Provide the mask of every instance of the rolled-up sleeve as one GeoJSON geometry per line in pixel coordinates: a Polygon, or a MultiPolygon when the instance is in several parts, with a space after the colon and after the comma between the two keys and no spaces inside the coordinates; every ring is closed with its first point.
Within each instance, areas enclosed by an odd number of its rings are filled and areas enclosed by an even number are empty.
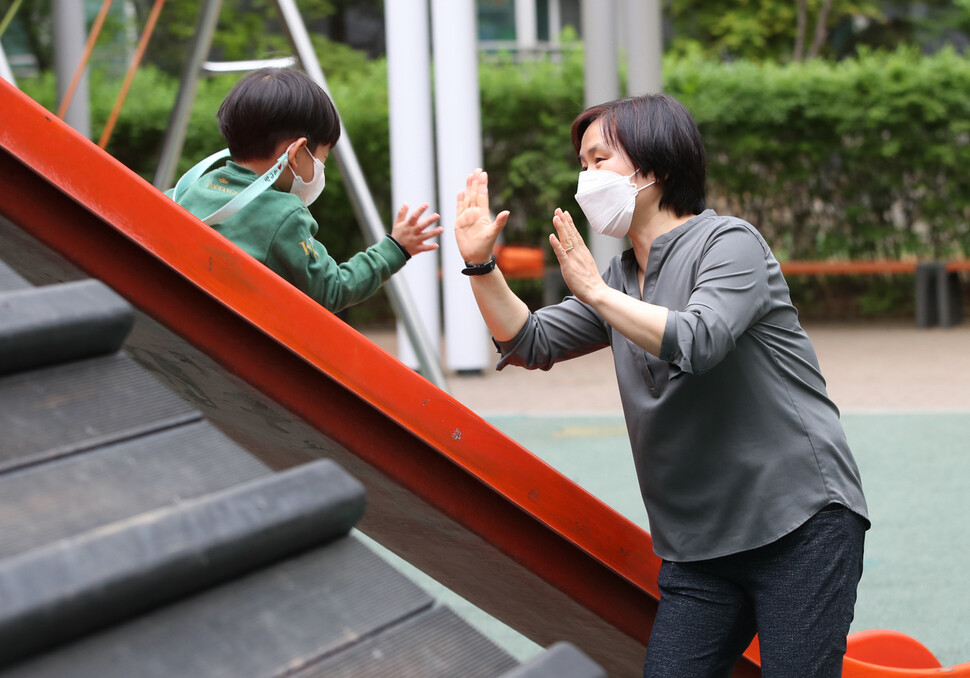
{"type": "Polygon", "coordinates": [[[530,369],[548,370],[557,362],[581,356],[609,345],[609,336],[602,318],[590,307],[574,297],[568,297],[558,304],[540,309],[532,313],[519,333],[512,340],[494,343],[502,355],[495,369],[501,370],[509,364],[530,369]]]}
{"type": "Polygon", "coordinates": [[[767,312],[770,300],[768,277],[768,254],[758,237],[741,226],[720,231],[712,239],[702,255],[694,287],[684,311],[669,311],[659,357],[688,373],[701,374],[716,366],[735,346],[736,340],[759,318],[767,312]]]}

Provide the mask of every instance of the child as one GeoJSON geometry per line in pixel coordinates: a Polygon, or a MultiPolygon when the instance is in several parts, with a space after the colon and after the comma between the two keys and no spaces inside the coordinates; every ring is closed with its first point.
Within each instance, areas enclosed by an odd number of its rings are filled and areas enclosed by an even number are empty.
{"type": "Polygon", "coordinates": [[[428,205],[424,203],[409,215],[407,204],[400,207],[390,235],[340,265],[330,257],[325,247],[314,238],[319,228],[308,208],[324,189],[324,163],[340,134],[339,117],[328,95],[306,75],[296,70],[264,68],[249,74],[233,87],[218,111],[220,129],[229,149],[209,156],[186,174],[169,194],[182,206],[333,313],[367,299],[414,254],[437,249],[438,245],[428,241],[443,232],[441,227],[430,228],[439,218],[438,214],[421,218],[428,205]]]}

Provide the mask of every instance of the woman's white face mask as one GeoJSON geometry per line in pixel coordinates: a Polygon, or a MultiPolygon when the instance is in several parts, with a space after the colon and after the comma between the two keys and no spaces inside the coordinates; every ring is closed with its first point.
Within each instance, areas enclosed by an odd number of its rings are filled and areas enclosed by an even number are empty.
{"type": "Polygon", "coordinates": [[[289,167],[294,176],[289,192],[296,195],[301,198],[307,207],[317,199],[324,189],[325,185],[325,166],[323,162],[311,154],[313,158],[313,175],[309,182],[306,182],[289,167]]]}
{"type": "Polygon", "coordinates": [[[654,184],[655,180],[639,188],[630,180],[637,172],[626,176],[607,170],[586,170],[579,173],[578,188],[575,197],[589,222],[596,232],[613,237],[622,238],[629,232],[636,204],[636,197],[639,191],[654,184]]]}

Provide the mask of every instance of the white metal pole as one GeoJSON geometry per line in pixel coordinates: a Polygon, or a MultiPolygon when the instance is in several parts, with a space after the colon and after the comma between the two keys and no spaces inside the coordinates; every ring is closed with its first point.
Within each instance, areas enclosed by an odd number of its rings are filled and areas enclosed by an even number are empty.
{"type": "Polygon", "coordinates": [[[515,6],[515,22],[516,44],[517,49],[521,55],[529,55],[535,51],[538,45],[536,0],[514,0],[515,6]]]}
{"type": "MultiPolygon", "coordinates": [[[[433,121],[431,80],[429,17],[427,0],[393,0],[385,3],[385,16],[389,103],[389,122],[392,189],[392,207],[395,211],[404,202],[412,209],[423,202],[429,202],[428,214],[436,211],[433,121]]],[[[435,353],[440,355],[441,326],[439,264],[438,252],[429,252],[413,258],[400,273],[405,278],[427,336],[435,353]]],[[[399,319],[397,323],[397,341],[399,358],[413,369],[420,365],[409,338],[406,325],[399,319]]]]}
{"type": "Polygon", "coordinates": [[[658,93],[662,91],[662,14],[659,0],[625,0],[625,9],[624,22],[626,33],[627,59],[628,63],[627,94],[633,96],[658,93]]]}
{"type": "Polygon", "coordinates": [[[7,59],[1,43],[0,46],[0,77],[12,84],[17,87],[15,78],[7,60],[7,59]]]}
{"type": "Polygon", "coordinates": [[[558,45],[560,41],[560,34],[563,28],[562,24],[561,13],[560,0],[549,0],[548,5],[548,30],[550,43],[558,45]]]}
{"type": "Polygon", "coordinates": [[[222,4],[222,0],[205,0],[200,8],[194,35],[194,40],[183,71],[175,104],[172,111],[153,184],[162,191],[174,186],[175,176],[198,87],[198,82],[203,65],[208,56],[222,4]]]}
{"type": "MultiPolygon", "coordinates": [[[[582,0],[582,29],[585,53],[584,70],[584,99],[587,107],[615,99],[619,96],[619,81],[617,47],[616,8],[614,0],[582,0]]],[[[622,252],[626,245],[626,240],[598,234],[591,230],[588,239],[590,249],[600,271],[604,271],[613,257],[622,252]]]]}
{"type": "Polygon", "coordinates": [[[442,211],[442,255],[445,340],[448,366],[459,372],[480,372],[487,363],[489,351],[488,334],[467,280],[460,272],[463,262],[454,240],[455,196],[464,186],[467,174],[482,164],[481,130],[475,4],[473,0],[432,0],[432,26],[435,72],[435,113],[438,163],[438,191],[442,204],[450,206],[442,211]]]}
{"type": "MultiPolygon", "coordinates": [[[[385,237],[386,232],[344,125],[341,120],[341,136],[331,152],[348,189],[348,196],[365,236],[372,244],[385,237]]],[[[398,315],[407,325],[411,342],[421,361],[423,376],[443,390],[448,389],[438,358],[434,353],[418,317],[413,298],[405,280],[398,276],[392,276],[385,285],[385,289],[398,315]]],[[[327,82],[295,0],[276,0],[283,24],[297,57],[308,76],[329,93],[327,82]]]]}
{"type": "MultiPolygon", "coordinates": [[[[54,62],[59,102],[64,98],[75,70],[80,62],[84,50],[86,21],[83,3],[76,0],[54,0],[52,7],[54,62]]],[[[65,122],[86,137],[91,138],[91,128],[89,106],[89,91],[88,70],[86,67],[74,93],[71,104],[64,116],[65,122]]]]}

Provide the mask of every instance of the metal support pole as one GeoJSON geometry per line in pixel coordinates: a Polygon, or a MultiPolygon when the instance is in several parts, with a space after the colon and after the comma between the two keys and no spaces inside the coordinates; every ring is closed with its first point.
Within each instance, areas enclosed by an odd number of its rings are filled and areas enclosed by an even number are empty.
{"type": "MultiPolygon", "coordinates": [[[[406,203],[412,208],[425,201],[429,203],[428,214],[435,210],[435,166],[428,0],[395,0],[385,3],[385,17],[389,102],[389,125],[392,190],[392,205],[396,207],[406,203]]],[[[440,355],[441,321],[440,305],[439,252],[428,252],[412,259],[401,272],[413,294],[420,318],[436,355],[440,355]]],[[[408,339],[406,324],[402,320],[397,321],[398,357],[411,368],[418,367],[417,357],[408,339]]]]}
{"type": "Polygon", "coordinates": [[[958,274],[947,270],[945,262],[941,262],[937,275],[937,304],[939,320],[939,325],[944,328],[959,325],[962,321],[962,300],[960,282],[958,274]]]}
{"type": "Polygon", "coordinates": [[[205,0],[200,10],[192,50],[183,72],[177,97],[169,122],[168,129],[153,183],[157,189],[166,190],[173,185],[178,162],[184,142],[190,117],[192,106],[196,96],[201,69],[208,55],[221,8],[221,0],[205,0]]]}
{"type": "MultiPolygon", "coordinates": [[[[432,25],[435,72],[435,115],[437,140],[439,196],[445,201],[453,200],[464,187],[467,175],[474,169],[482,166],[482,152],[475,6],[473,0],[432,0],[432,25]]],[[[445,230],[442,240],[442,255],[445,335],[448,365],[459,372],[471,373],[480,372],[488,362],[490,343],[488,333],[467,279],[460,273],[463,263],[454,238],[455,210],[450,208],[442,213],[442,224],[445,230]]]]}
{"type": "Polygon", "coordinates": [[[628,74],[627,81],[627,95],[632,96],[662,92],[662,14],[659,0],[624,0],[628,74]]]}
{"type": "Polygon", "coordinates": [[[13,73],[10,67],[4,51],[0,43],[0,77],[15,86],[17,86],[13,73]]]}
{"type": "Polygon", "coordinates": [[[558,45],[560,41],[560,34],[563,28],[562,24],[560,0],[549,0],[548,5],[548,31],[550,44],[558,45]]]}
{"type": "MultiPolygon", "coordinates": [[[[332,151],[348,189],[348,193],[354,210],[365,236],[372,244],[384,238],[387,233],[366,184],[364,176],[341,120],[341,137],[332,151]]],[[[441,389],[446,390],[447,384],[431,343],[419,321],[419,315],[403,276],[392,276],[384,286],[399,318],[406,323],[408,335],[419,359],[423,375],[441,389]]],[[[329,93],[327,83],[299,11],[293,0],[277,0],[283,25],[298,59],[307,75],[329,93]]]]}
{"type": "Polygon", "coordinates": [[[538,34],[536,0],[514,0],[515,6],[515,27],[516,45],[520,59],[523,55],[531,56],[538,47],[538,34]]]}
{"type": "MultiPolygon", "coordinates": [[[[614,0],[582,0],[582,28],[585,51],[584,74],[584,98],[587,108],[619,97],[618,58],[617,54],[616,7],[614,0]]],[[[589,246],[600,271],[604,271],[612,258],[623,251],[627,241],[596,233],[591,230],[588,237],[589,246]]]]}
{"type": "Polygon", "coordinates": [[[939,281],[945,276],[945,265],[937,261],[926,261],[918,263],[915,274],[915,319],[917,328],[927,328],[939,324],[939,303],[940,295],[938,291],[939,281]]]}
{"type": "MultiPolygon", "coordinates": [[[[84,52],[86,20],[83,3],[76,0],[54,0],[52,8],[54,55],[54,61],[58,92],[58,101],[63,100],[75,69],[80,62],[84,52]]],[[[70,106],[64,116],[65,122],[86,137],[91,138],[89,79],[85,68],[70,106]]]]}

